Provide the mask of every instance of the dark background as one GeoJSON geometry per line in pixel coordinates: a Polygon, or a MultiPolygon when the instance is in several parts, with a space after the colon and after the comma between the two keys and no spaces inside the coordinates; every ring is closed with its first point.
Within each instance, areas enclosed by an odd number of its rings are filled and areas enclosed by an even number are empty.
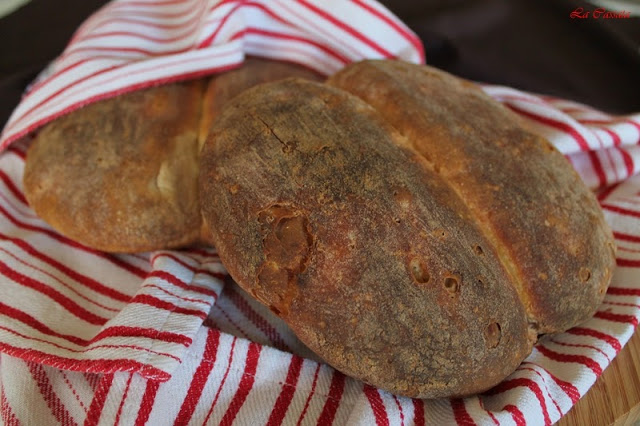
{"type": "MultiPolygon", "coordinates": [[[[585,1],[553,0],[381,0],[384,4],[408,24],[422,39],[425,45],[428,63],[472,80],[502,84],[533,92],[553,95],[586,103],[611,113],[628,113],[640,111],[640,18],[622,19],[571,19],[570,15],[578,6],[590,11],[596,8],[585,1]]],[[[33,0],[28,4],[0,20],[0,126],[4,125],[26,86],[46,64],[61,52],[77,26],[106,0],[33,0]]]]}

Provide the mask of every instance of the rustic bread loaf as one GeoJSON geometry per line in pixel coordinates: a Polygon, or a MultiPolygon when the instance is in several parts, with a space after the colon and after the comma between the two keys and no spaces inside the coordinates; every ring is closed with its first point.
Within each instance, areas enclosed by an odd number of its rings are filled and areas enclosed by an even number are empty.
{"type": "Polygon", "coordinates": [[[239,92],[256,84],[291,76],[315,79],[321,78],[304,67],[282,62],[248,57],[243,66],[210,79],[166,85],[123,95],[93,104],[61,117],[47,125],[39,132],[28,152],[24,176],[25,195],[35,212],[59,232],[90,247],[112,252],[136,252],[185,246],[207,240],[209,233],[203,229],[197,187],[199,139],[204,139],[209,125],[224,103],[239,92]]]}
{"type": "Polygon", "coordinates": [[[105,251],[132,252],[187,245],[198,239],[201,225],[197,187],[198,159],[198,129],[203,88],[202,80],[187,83],[173,84],[135,92],[92,104],[55,120],[41,130],[28,150],[24,175],[25,195],[34,211],[59,232],[85,245],[105,251]]]}
{"type": "Polygon", "coordinates": [[[517,118],[467,83],[425,67],[388,62],[356,64],[330,79],[329,83],[359,94],[374,106],[342,89],[296,79],[251,88],[230,102],[214,124],[201,153],[200,194],[204,216],[223,262],[238,284],[284,319],[303,342],[330,364],[349,375],[395,393],[413,397],[464,396],[485,390],[506,378],[529,353],[539,333],[563,330],[592,314],[604,295],[614,263],[611,236],[595,201],[565,160],[545,141],[521,129],[517,118]]]}

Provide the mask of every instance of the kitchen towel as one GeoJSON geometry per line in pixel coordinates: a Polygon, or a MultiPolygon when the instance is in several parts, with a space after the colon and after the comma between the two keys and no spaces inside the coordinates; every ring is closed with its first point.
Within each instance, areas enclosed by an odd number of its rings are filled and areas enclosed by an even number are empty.
{"type": "Polygon", "coordinates": [[[30,135],[48,121],[97,100],[154,85],[222,72],[241,64],[246,54],[297,62],[328,76],[351,61],[367,58],[396,58],[418,63],[425,61],[421,42],[407,27],[377,2],[369,0],[187,0],[119,0],[107,4],[79,27],[66,49],[28,89],[0,136],[0,323],[0,413],[5,424],[320,424],[550,424],[565,414],[590,387],[631,336],[640,316],[640,114],[616,117],[577,103],[497,86],[482,86],[486,92],[524,118],[530,128],[548,138],[567,158],[588,185],[595,190],[618,245],[617,270],[604,302],[592,319],[560,335],[542,339],[518,369],[502,383],[484,394],[463,399],[418,400],[395,396],[345,376],[319,361],[291,332],[286,325],[230,281],[214,249],[205,247],[129,255],[108,254],[89,249],[58,234],[34,214],[24,198],[21,179],[30,135]]]}

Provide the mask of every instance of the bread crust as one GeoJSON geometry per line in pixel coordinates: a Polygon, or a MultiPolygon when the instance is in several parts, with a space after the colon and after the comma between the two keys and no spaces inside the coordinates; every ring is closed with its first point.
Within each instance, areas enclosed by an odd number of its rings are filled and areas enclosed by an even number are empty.
{"type": "Polygon", "coordinates": [[[364,61],[345,68],[331,77],[327,83],[356,95],[375,108],[397,129],[464,201],[491,244],[497,249],[526,310],[531,327],[541,334],[561,332],[591,317],[603,299],[615,266],[615,248],[612,235],[595,197],[562,155],[545,139],[526,130],[516,115],[484,94],[476,85],[431,67],[415,65],[399,61],[364,61]]]}
{"type": "Polygon", "coordinates": [[[55,120],[40,130],[28,151],[24,175],[25,195],[35,212],[63,235],[99,250],[115,252],[135,252],[182,246],[198,239],[201,220],[197,188],[198,154],[197,134],[203,87],[202,80],[161,86],[131,93],[92,104],[55,120]]]}
{"type": "Polygon", "coordinates": [[[430,166],[380,114],[358,98],[326,85],[291,79],[254,88],[232,100],[216,122],[202,151],[200,185],[203,213],[224,264],[238,284],[284,319],[304,343],[330,364],[349,375],[398,394],[421,398],[471,394],[490,388],[514,370],[531,349],[534,337],[528,334],[526,314],[497,254],[473,219],[471,211],[430,166]]]}

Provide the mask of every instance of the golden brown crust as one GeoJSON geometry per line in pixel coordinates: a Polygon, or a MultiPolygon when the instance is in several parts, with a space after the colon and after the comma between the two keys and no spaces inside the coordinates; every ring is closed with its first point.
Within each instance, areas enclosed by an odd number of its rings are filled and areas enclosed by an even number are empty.
{"type": "Polygon", "coordinates": [[[131,93],[90,105],[58,119],[44,127],[38,134],[28,152],[24,177],[25,193],[30,204],[37,214],[63,234],[86,245],[105,251],[132,252],[185,245],[195,240],[199,234],[201,220],[197,190],[198,150],[197,133],[202,93],[202,81],[167,85],[131,93]]]}
{"type": "Polygon", "coordinates": [[[347,374],[399,394],[416,397],[433,397],[470,394],[489,388],[511,373],[531,349],[525,313],[496,253],[457,195],[374,109],[355,97],[322,84],[293,80],[255,87],[231,101],[216,123],[202,151],[200,185],[203,211],[225,266],[240,285],[286,320],[302,341],[326,361],[347,374]]]}
{"type": "Polygon", "coordinates": [[[412,147],[419,152],[465,202],[474,219],[497,250],[519,293],[533,327],[540,333],[551,333],[563,331],[592,316],[603,298],[615,264],[612,236],[595,198],[560,153],[544,139],[525,130],[514,114],[484,94],[475,85],[430,67],[414,65],[398,61],[365,61],[346,68],[329,79],[328,83],[356,95],[374,107],[410,141],[412,147]]]}

